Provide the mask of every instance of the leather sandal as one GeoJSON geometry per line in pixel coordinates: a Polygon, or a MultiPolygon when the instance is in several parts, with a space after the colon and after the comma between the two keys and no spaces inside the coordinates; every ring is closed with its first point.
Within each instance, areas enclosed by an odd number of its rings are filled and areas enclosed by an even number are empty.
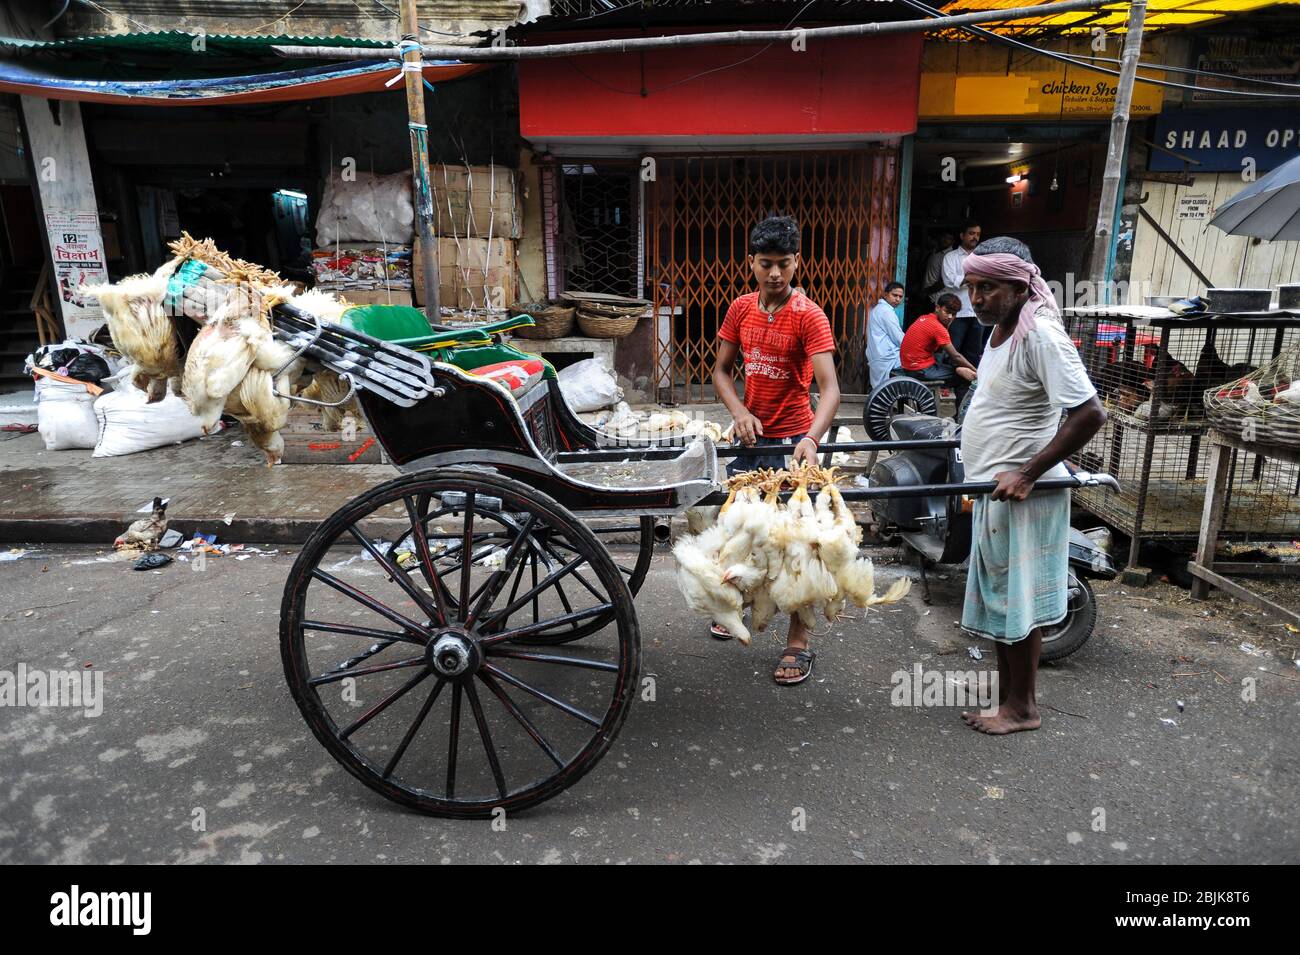
{"type": "Polygon", "coordinates": [[[774,669],[774,680],[778,685],[789,686],[798,684],[806,680],[812,674],[815,652],[809,649],[798,649],[787,647],[783,652],[774,669]],[[799,669],[799,676],[791,678],[778,676],[776,671],[795,668],[799,669]],[[793,662],[786,661],[791,658],[793,662]]]}

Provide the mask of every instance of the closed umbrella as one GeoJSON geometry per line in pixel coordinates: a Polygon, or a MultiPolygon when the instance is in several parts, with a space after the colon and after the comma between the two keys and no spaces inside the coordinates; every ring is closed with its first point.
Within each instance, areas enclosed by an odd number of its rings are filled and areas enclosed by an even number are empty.
{"type": "Polygon", "coordinates": [[[1300,156],[1293,158],[1238,193],[1221,206],[1209,223],[1229,234],[1258,237],[1268,240],[1300,240],[1300,156]]]}

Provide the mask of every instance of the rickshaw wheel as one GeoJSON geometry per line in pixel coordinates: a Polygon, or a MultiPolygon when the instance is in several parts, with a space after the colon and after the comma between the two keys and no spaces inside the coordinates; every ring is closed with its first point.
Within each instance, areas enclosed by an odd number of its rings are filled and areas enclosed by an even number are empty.
{"type": "Polygon", "coordinates": [[[281,612],[281,658],[292,696],[317,739],[340,764],[371,789],[410,808],[443,817],[486,817],[521,810],[553,797],[585,775],[605,754],[622,726],[636,688],[640,656],[639,629],[628,583],[595,534],[552,498],[520,482],[479,471],[439,469],[400,476],[352,500],[321,524],[302,548],[286,583],[281,612]],[[524,639],[560,635],[573,642],[572,629],[604,618],[608,625],[585,634],[582,650],[531,649],[524,639]],[[564,559],[531,560],[542,535],[564,559]]]}
{"type": "MultiPolygon", "coordinates": [[[[638,534],[637,554],[634,562],[616,561],[616,565],[624,577],[633,596],[637,594],[644,581],[653,557],[654,547],[654,520],[650,517],[641,517],[638,524],[621,524],[594,528],[593,531],[598,538],[618,538],[633,534],[638,534]]],[[[598,631],[608,624],[612,618],[613,610],[604,616],[596,618],[573,629],[558,634],[541,636],[520,641],[531,645],[559,645],[572,642],[598,631]]],[[[552,548],[552,553],[563,548],[552,548]]]]}

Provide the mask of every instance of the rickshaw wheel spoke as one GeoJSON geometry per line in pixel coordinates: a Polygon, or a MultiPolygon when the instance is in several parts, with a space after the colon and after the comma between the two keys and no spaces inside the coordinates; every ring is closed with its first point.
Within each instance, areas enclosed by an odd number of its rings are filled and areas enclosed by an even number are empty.
{"type": "Polygon", "coordinates": [[[327,572],[317,569],[311,573],[314,577],[376,613],[405,628],[412,633],[421,633],[423,628],[412,620],[399,612],[391,609],[373,597],[348,584],[327,572]]]}
{"type": "Polygon", "coordinates": [[[341,739],[345,739],[364,726],[425,679],[430,675],[430,671],[425,669],[413,676],[410,680],[397,690],[387,696],[364,713],[355,721],[339,733],[341,739]]]}
{"type": "Polygon", "coordinates": [[[401,742],[383,771],[382,778],[386,780],[391,776],[417,733],[423,724],[439,695],[448,682],[444,678],[439,678],[423,705],[416,718],[408,729],[401,742]]]}
{"type": "Polygon", "coordinates": [[[638,682],[639,635],[627,579],[594,533],[560,505],[536,489],[491,472],[441,469],[405,475],[365,493],[322,523],[301,549],[286,584],[281,626],[283,667],[295,700],[317,740],[358,780],[388,798],[420,811],[448,817],[489,817],[498,807],[513,812],[551,798],[584,776],[608,750],[625,718],[638,682]],[[549,652],[526,644],[570,642],[598,634],[589,651],[549,652]],[[374,537],[373,527],[400,514],[400,537],[388,548],[374,537]],[[482,746],[460,746],[463,710],[471,714],[482,746]],[[338,561],[337,547],[367,559],[338,561]],[[372,584],[376,573],[392,577],[397,586],[372,584]],[[367,627],[366,611],[389,623],[367,627]],[[445,546],[433,536],[453,531],[445,546]]]}
{"type": "Polygon", "coordinates": [[[462,685],[458,682],[454,685],[451,709],[446,778],[446,795],[449,800],[454,798],[457,765],[462,691],[462,685]]]}
{"type": "Polygon", "coordinates": [[[421,665],[424,661],[424,657],[417,657],[378,665],[358,670],[346,670],[330,671],[309,680],[309,685],[314,687],[340,681],[346,678],[369,675],[421,665]]]}
{"type": "Polygon", "coordinates": [[[413,638],[409,634],[321,621],[307,620],[302,623],[303,629],[347,635],[360,636],[372,639],[409,643],[419,646],[424,646],[424,641],[413,638]]]}
{"type": "Polygon", "coordinates": [[[471,708],[479,733],[499,794],[504,799],[507,795],[507,789],[504,776],[496,750],[493,745],[488,725],[473,682],[472,680],[464,682],[465,692],[470,702],[471,708]]]}
{"type": "Polygon", "coordinates": [[[528,734],[555,764],[559,768],[563,768],[564,763],[563,759],[552,745],[510,698],[503,688],[487,673],[479,673],[480,677],[484,683],[497,697],[510,715],[516,719],[528,734]]]}
{"type": "Polygon", "coordinates": [[[593,726],[600,726],[599,720],[577,707],[563,701],[539,689],[528,684],[507,672],[491,664],[484,664],[484,671],[491,674],[547,703],[564,712],[593,726]]]}
{"type": "Polygon", "coordinates": [[[488,656],[509,658],[546,663],[617,672],[618,665],[610,662],[543,653],[532,651],[519,650],[514,648],[494,646],[487,651],[488,656]]]}
{"type": "Polygon", "coordinates": [[[462,549],[458,618],[465,621],[470,601],[470,589],[472,569],[474,561],[473,552],[473,537],[475,492],[471,491],[466,494],[464,509],[464,535],[462,549]],[[464,554],[470,555],[467,559],[464,554]]]}

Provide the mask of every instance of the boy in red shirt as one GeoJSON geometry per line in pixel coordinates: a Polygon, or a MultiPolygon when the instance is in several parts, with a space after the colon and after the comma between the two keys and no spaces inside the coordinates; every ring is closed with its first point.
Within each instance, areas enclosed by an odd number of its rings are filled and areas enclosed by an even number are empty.
{"type": "Polygon", "coordinates": [[[938,298],[934,313],[921,316],[907,329],[900,346],[900,363],[903,370],[913,377],[931,381],[948,381],[953,379],[956,406],[960,408],[968,383],[975,380],[976,368],[953,346],[948,329],[961,305],[960,298],[947,292],[938,298]]]}
{"type": "MultiPolygon", "coordinates": [[[[750,235],[748,260],[760,290],[738,297],[729,308],[719,332],[713,376],[715,391],[734,418],[732,439],[748,446],[794,443],[793,463],[816,463],[818,443],[832,424],[841,397],[833,361],[834,339],[824,311],[790,284],[799,264],[800,234],[798,224],[791,217],[769,217],[755,226],[750,235]],[[743,353],[745,371],[745,396],[742,402],[734,383],[735,360],[743,353]],[[815,415],[811,407],[808,388],[815,375],[821,397],[815,415]]],[[[786,648],[776,666],[773,679],[782,686],[800,683],[811,674],[815,654],[808,648],[808,633],[797,615],[792,615],[786,648]]],[[[727,471],[785,467],[784,453],[734,459],[727,471]]],[[[730,634],[715,626],[712,633],[721,639],[730,639],[730,634]]]]}

